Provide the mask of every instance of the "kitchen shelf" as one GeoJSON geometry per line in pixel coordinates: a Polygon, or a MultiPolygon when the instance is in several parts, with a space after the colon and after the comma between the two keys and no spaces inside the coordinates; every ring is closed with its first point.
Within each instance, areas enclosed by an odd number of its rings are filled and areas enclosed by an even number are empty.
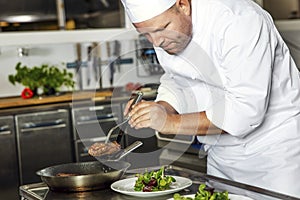
{"type": "Polygon", "coordinates": [[[57,31],[59,30],[49,31],[36,31],[8,32],[4,32],[0,33],[0,42],[1,46],[18,46],[22,45],[27,46],[38,44],[50,44],[69,43],[73,43],[96,42],[116,40],[125,40],[136,39],[138,35],[137,31],[132,28],[113,28],[109,29],[95,29],[73,30],[65,30],[57,31]]]}
{"type": "MultiPolygon", "coordinates": [[[[132,26],[128,26],[125,28],[114,28],[94,29],[72,30],[64,30],[42,31],[33,31],[11,32],[4,32],[0,33],[0,42],[1,46],[18,46],[22,45],[24,46],[29,45],[27,46],[38,44],[49,44],[72,43],[97,42],[115,40],[115,39],[122,40],[126,40],[135,39],[139,36],[137,32],[132,26]]],[[[300,30],[300,20],[296,19],[294,20],[276,20],[275,23],[279,31],[296,30],[300,30]]]]}

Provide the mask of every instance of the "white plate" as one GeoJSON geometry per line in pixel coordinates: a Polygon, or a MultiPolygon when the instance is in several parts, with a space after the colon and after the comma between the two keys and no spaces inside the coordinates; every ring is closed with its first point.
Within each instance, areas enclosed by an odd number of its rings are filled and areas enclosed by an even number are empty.
{"type": "Polygon", "coordinates": [[[170,185],[170,189],[162,191],[148,192],[134,191],[134,186],[137,179],[137,177],[130,178],[121,180],[115,182],[111,185],[111,189],[117,192],[128,195],[132,196],[141,197],[152,197],[164,195],[174,193],[179,191],[192,185],[192,181],[190,179],[182,177],[177,176],[173,176],[176,180],[176,182],[175,182],[170,185]]]}
{"type": "MultiPolygon", "coordinates": [[[[232,194],[229,194],[229,196],[230,200],[254,200],[254,199],[244,196],[232,194]]],[[[182,195],[185,197],[189,197],[194,198],[195,196],[195,194],[190,194],[192,195],[182,195]]],[[[172,198],[168,198],[170,199],[166,199],[169,200],[175,200],[172,198]]]]}

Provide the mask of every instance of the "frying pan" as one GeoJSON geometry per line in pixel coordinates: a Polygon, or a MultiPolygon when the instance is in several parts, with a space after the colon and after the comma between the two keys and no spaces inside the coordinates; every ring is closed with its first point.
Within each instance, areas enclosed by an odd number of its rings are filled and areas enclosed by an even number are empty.
{"type": "Polygon", "coordinates": [[[43,182],[45,182],[52,191],[71,192],[79,192],[106,188],[110,186],[110,184],[117,180],[119,180],[130,166],[130,163],[123,161],[106,161],[102,162],[96,161],[90,161],[92,162],[70,163],[57,165],[45,168],[36,172],[41,178],[43,182]],[[66,176],[58,176],[59,173],[70,174],[66,176]]]}

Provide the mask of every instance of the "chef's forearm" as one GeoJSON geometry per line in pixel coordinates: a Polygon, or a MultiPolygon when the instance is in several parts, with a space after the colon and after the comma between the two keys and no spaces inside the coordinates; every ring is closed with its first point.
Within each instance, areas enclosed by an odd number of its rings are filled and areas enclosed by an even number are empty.
{"type": "Polygon", "coordinates": [[[199,113],[179,114],[172,114],[168,115],[167,123],[166,124],[162,131],[162,133],[169,134],[177,134],[194,135],[198,135],[217,134],[224,133],[226,132],[222,130],[213,125],[209,119],[207,117],[205,112],[197,112],[199,113]]]}
{"type": "Polygon", "coordinates": [[[161,105],[165,108],[166,112],[170,114],[178,114],[178,112],[168,103],[164,101],[158,101],[157,103],[161,105]]]}

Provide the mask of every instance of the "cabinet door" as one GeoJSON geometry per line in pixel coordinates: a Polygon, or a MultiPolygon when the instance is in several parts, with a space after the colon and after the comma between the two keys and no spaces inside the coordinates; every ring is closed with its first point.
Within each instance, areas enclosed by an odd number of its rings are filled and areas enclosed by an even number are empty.
{"type": "Polygon", "coordinates": [[[59,110],[33,113],[18,115],[16,116],[17,130],[17,136],[19,159],[19,169],[21,177],[21,183],[24,184],[40,181],[40,177],[36,176],[36,171],[40,170],[40,169],[58,164],[72,162],[72,144],[69,114],[68,110],[61,109],[59,110]]]}
{"type": "Polygon", "coordinates": [[[121,118],[121,110],[119,104],[109,104],[105,105],[102,105],[86,107],[75,108],[72,110],[73,122],[74,134],[74,138],[77,140],[92,138],[104,137],[105,138],[110,129],[118,123],[120,122],[121,118]]]}
{"type": "Polygon", "coordinates": [[[3,117],[0,117],[0,159],[1,157],[0,164],[0,186],[1,190],[0,195],[0,199],[18,199],[18,189],[19,183],[18,174],[17,151],[16,152],[15,134],[14,121],[13,116],[7,116],[3,117]]]}

